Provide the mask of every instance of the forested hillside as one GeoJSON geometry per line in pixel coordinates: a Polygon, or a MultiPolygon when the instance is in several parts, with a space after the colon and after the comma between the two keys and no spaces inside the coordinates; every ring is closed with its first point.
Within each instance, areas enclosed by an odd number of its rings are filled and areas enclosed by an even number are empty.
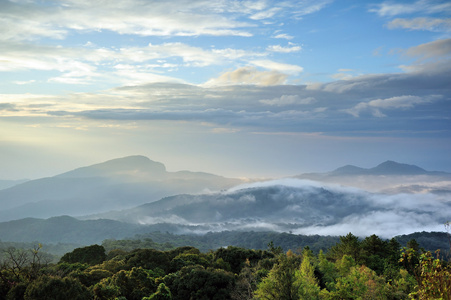
{"type": "Polygon", "coordinates": [[[122,299],[134,300],[165,299],[346,299],[450,299],[451,275],[450,265],[440,259],[434,259],[430,252],[423,251],[415,240],[410,240],[404,248],[396,239],[384,240],[375,235],[360,239],[350,233],[345,236],[340,236],[337,242],[326,251],[313,252],[307,244],[287,251],[271,241],[263,251],[231,246],[204,253],[194,247],[187,246],[175,248],[168,244],[164,245],[148,240],[125,241],[107,242],[103,245],[94,245],[78,248],[62,256],[58,263],[49,263],[48,257],[42,253],[40,244],[26,251],[12,247],[2,250],[0,269],[0,299],[122,299]],[[134,246],[143,246],[147,243],[154,248],[134,248],[134,246]]]}

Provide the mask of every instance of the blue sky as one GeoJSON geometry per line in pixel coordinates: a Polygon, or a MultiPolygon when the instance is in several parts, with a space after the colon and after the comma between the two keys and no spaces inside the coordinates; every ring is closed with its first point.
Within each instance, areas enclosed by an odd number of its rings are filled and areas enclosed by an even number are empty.
{"type": "Polygon", "coordinates": [[[210,172],[227,176],[270,177],[329,170],[347,164],[371,167],[388,159],[419,165],[427,169],[451,171],[451,120],[451,3],[447,1],[353,1],[349,0],[289,1],[148,1],[142,0],[112,1],[63,0],[59,1],[10,0],[0,2],[0,172],[2,179],[33,178],[53,175],[73,168],[127,155],[141,154],[162,162],[172,171],[184,169],[210,172]]]}

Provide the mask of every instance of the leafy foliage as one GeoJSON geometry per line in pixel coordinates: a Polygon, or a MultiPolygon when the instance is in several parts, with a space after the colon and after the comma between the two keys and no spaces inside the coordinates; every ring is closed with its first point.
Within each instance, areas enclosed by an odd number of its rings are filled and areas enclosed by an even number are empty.
{"type": "Polygon", "coordinates": [[[134,245],[132,240],[116,244],[130,249],[111,249],[107,254],[103,246],[95,245],[79,248],[65,254],[58,264],[51,264],[40,256],[40,247],[29,250],[11,248],[4,250],[0,267],[0,299],[106,299],[110,300],[189,299],[268,299],[408,299],[450,299],[451,277],[450,265],[438,256],[434,256],[420,247],[416,240],[409,240],[405,249],[394,239],[386,241],[374,235],[361,239],[351,234],[341,237],[327,252],[321,251],[317,254],[304,244],[294,247],[295,251],[285,251],[274,242],[267,243],[268,250],[257,250],[233,246],[204,253],[192,246],[185,246],[164,251],[150,248],[132,249],[143,243],[153,244],[153,240],[142,240],[134,245]]]}
{"type": "Polygon", "coordinates": [[[61,278],[50,276],[43,276],[38,279],[34,281],[26,288],[24,298],[28,300],[36,300],[47,299],[64,300],[71,299],[78,300],[82,300],[89,299],[91,296],[87,288],[78,281],[74,279],[68,278],[61,278]]]}
{"type": "Polygon", "coordinates": [[[92,265],[99,264],[103,262],[106,258],[105,249],[103,246],[95,245],[74,249],[71,253],[66,253],[61,259],[60,262],[75,263],[84,263],[92,265]]]}

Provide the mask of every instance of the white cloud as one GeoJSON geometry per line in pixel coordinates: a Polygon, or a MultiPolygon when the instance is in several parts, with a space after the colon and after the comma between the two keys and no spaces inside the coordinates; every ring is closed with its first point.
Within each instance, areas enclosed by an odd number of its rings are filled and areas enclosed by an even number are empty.
{"type": "Polygon", "coordinates": [[[13,83],[19,85],[23,85],[30,84],[36,82],[36,80],[30,80],[26,81],[13,81],[13,83]]]}
{"type": "Polygon", "coordinates": [[[442,39],[412,47],[405,51],[406,55],[419,57],[424,58],[449,58],[451,55],[451,38],[449,39],[442,39]]]}
{"type": "Polygon", "coordinates": [[[267,47],[267,50],[272,52],[285,53],[298,52],[302,50],[302,47],[300,46],[294,46],[284,47],[280,45],[271,45],[267,47]]]}
{"type": "Polygon", "coordinates": [[[385,2],[375,5],[376,7],[369,10],[370,12],[374,12],[381,16],[392,16],[404,14],[409,14],[419,12],[431,14],[434,13],[447,12],[451,12],[451,4],[447,1],[437,1],[417,0],[419,1],[405,3],[385,2]]]}
{"type": "Polygon", "coordinates": [[[106,30],[121,34],[126,34],[144,36],[198,36],[202,35],[219,36],[239,36],[248,37],[253,36],[252,29],[257,21],[274,17],[278,13],[283,13],[285,17],[303,15],[313,13],[323,8],[329,1],[289,1],[279,2],[257,1],[236,1],[232,0],[218,1],[197,0],[193,1],[182,0],[166,1],[142,1],[138,0],[96,1],[67,0],[48,3],[35,1],[17,2],[4,1],[1,6],[0,13],[0,25],[3,29],[0,34],[0,39],[7,40],[29,40],[43,37],[57,39],[63,39],[72,31],[101,31],[106,30]]]}
{"type": "Polygon", "coordinates": [[[217,78],[210,79],[209,81],[205,83],[205,86],[226,85],[247,84],[268,86],[269,85],[277,85],[285,83],[288,76],[285,74],[275,71],[260,71],[253,67],[243,67],[237,69],[233,71],[226,72],[221,75],[217,78]]]}
{"type": "Polygon", "coordinates": [[[331,78],[338,80],[349,80],[355,77],[355,74],[356,70],[350,69],[340,68],[342,69],[338,69],[338,73],[333,74],[332,73],[331,78]]]}
{"type": "Polygon", "coordinates": [[[300,1],[298,6],[293,7],[293,15],[294,15],[298,18],[300,18],[306,15],[314,13],[319,11],[326,7],[329,4],[333,2],[333,0],[306,0],[304,1],[300,1]]]}
{"type": "Polygon", "coordinates": [[[317,100],[313,97],[309,97],[303,98],[298,95],[283,95],[280,97],[268,100],[262,100],[258,101],[266,105],[275,106],[298,105],[302,105],[314,103],[317,100]]]}
{"type": "Polygon", "coordinates": [[[372,234],[376,234],[384,238],[390,238],[396,235],[411,233],[417,231],[438,231],[443,230],[443,224],[440,220],[446,219],[449,215],[450,201],[433,194],[402,194],[390,195],[369,193],[360,189],[340,185],[328,184],[306,180],[288,179],[271,180],[240,185],[228,190],[223,194],[229,195],[259,188],[276,187],[280,190],[278,196],[285,200],[289,198],[293,201],[293,205],[288,205],[289,211],[298,210],[301,215],[305,210],[312,207],[303,202],[301,208],[296,199],[302,199],[305,194],[315,194],[319,188],[324,189],[332,193],[344,196],[335,198],[336,200],[330,200],[333,206],[345,205],[351,208],[360,205],[366,209],[361,210],[357,208],[353,211],[349,211],[340,217],[336,217],[332,225],[319,225],[318,218],[306,227],[300,227],[294,230],[296,234],[344,235],[350,232],[359,236],[368,236],[372,234]],[[337,199],[341,199],[343,203],[337,203],[337,199]]]}
{"type": "Polygon", "coordinates": [[[274,38],[281,39],[285,39],[290,40],[294,38],[293,36],[286,34],[278,34],[274,36],[274,38]]]}
{"type": "Polygon", "coordinates": [[[17,71],[26,70],[57,71],[61,74],[42,80],[59,83],[74,84],[94,84],[100,80],[125,84],[139,84],[148,81],[153,82],[157,81],[182,82],[184,80],[174,80],[172,76],[157,74],[164,69],[168,71],[175,70],[180,67],[194,67],[198,68],[212,65],[225,64],[232,61],[253,59],[267,54],[229,48],[221,49],[204,49],[177,42],[173,43],[151,44],[141,47],[105,48],[96,48],[91,45],[87,47],[38,46],[33,44],[18,43],[9,41],[0,44],[0,71],[17,71]],[[171,59],[175,62],[167,62],[171,59]],[[127,65],[127,71],[123,67],[127,65]]]}
{"type": "Polygon", "coordinates": [[[250,18],[256,20],[261,20],[263,19],[272,18],[275,14],[281,10],[281,8],[279,7],[273,7],[273,8],[263,11],[259,11],[259,12],[251,16],[250,18]]]}
{"type": "Polygon", "coordinates": [[[404,96],[400,96],[383,99],[378,99],[372,100],[368,102],[361,102],[357,104],[357,105],[350,109],[345,109],[344,111],[358,118],[362,112],[370,111],[373,116],[380,117],[386,117],[380,110],[401,109],[408,109],[412,108],[417,105],[429,103],[438,99],[442,98],[441,96],[433,95],[425,97],[414,96],[410,95],[406,95],[404,96]]]}
{"type": "Polygon", "coordinates": [[[348,73],[337,73],[330,76],[334,79],[341,80],[348,80],[354,77],[354,76],[348,73]]]}
{"type": "Polygon", "coordinates": [[[299,66],[295,65],[280,63],[268,60],[255,60],[250,62],[252,63],[252,64],[259,67],[279,72],[294,75],[296,75],[302,72],[303,72],[303,68],[299,66]]]}
{"type": "MultiPolygon", "coordinates": [[[[1,16],[8,18],[14,18],[19,30],[30,37],[34,35],[39,36],[50,36],[56,38],[62,38],[70,29],[80,31],[92,31],[109,30],[121,34],[130,34],[146,36],[177,36],[220,35],[251,36],[250,32],[240,29],[251,26],[250,24],[237,21],[224,15],[227,10],[227,5],[220,5],[216,2],[198,1],[183,1],[185,0],[158,3],[133,0],[129,1],[100,2],[96,1],[68,1],[60,5],[42,5],[36,2],[23,4],[19,3],[10,4],[1,16]],[[26,18],[15,19],[20,11],[20,17],[26,16],[26,18]],[[33,27],[33,23],[39,23],[41,26],[33,27]],[[24,29],[31,29],[28,34],[24,29]]],[[[20,31],[17,37],[21,36],[20,31]]]]}
{"type": "Polygon", "coordinates": [[[155,73],[145,67],[132,65],[126,65],[123,64],[115,66],[116,71],[113,72],[118,81],[125,85],[138,85],[147,83],[152,82],[172,82],[183,83],[183,80],[176,78],[155,73]]]}
{"type": "Polygon", "coordinates": [[[415,30],[423,30],[443,32],[447,32],[451,31],[451,19],[427,18],[419,18],[409,19],[397,18],[388,23],[387,26],[390,29],[402,28],[406,29],[415,30]]]}

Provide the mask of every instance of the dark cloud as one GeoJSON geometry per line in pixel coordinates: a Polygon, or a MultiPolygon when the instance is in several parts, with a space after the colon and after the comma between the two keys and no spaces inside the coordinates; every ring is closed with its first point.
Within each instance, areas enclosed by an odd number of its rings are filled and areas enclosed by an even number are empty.
{"type": "Polygon", "coordinates": [[[18,111],[18,109],[16,109],[16,105],[11,103],[0,103],[0,111],[18,111]]]}

